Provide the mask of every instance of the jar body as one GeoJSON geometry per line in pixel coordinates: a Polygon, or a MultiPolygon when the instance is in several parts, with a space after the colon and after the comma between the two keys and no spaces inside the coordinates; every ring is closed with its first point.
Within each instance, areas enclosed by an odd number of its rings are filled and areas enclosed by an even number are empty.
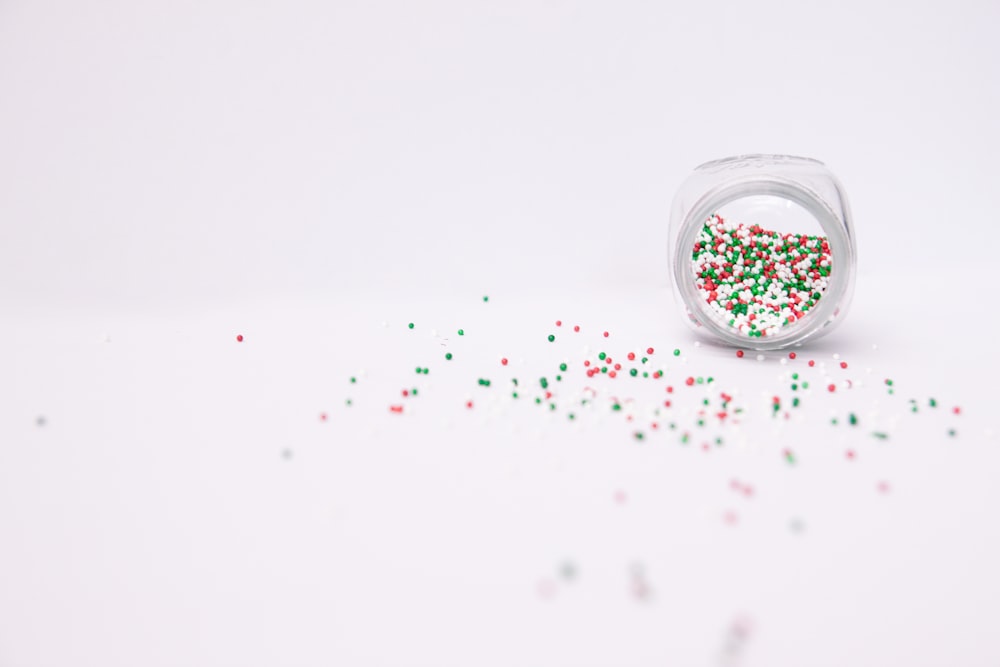
{"type": "Polygon", "coordinates": [[[807,158],[776,155],[747,155],[709,162],[697,167],[677,191],[671,211],[669,256],[674,293],[687,321],[698,331],[722,343],[761,350],[786,348],[828,333],[843,319],[853,293],[856,268],[856,248],[849,204],[842,185],[823,163],[807,158]]]}

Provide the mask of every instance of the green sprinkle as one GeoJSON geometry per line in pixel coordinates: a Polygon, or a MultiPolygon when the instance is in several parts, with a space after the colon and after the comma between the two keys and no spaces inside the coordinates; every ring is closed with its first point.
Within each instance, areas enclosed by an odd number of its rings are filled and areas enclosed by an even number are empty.
{"type": "Polygon", "coordinates": [[[641,363],[646,364],[648,361],[648,357],[642,357],[641,359],[641,363]]]}
{"type": "Polygon", "coordinates": [[[874,437],[879,439],[884,440],[888,439],[889,435],[886,433],[877,431],[872,433],[874,437]]]}
{"type": "Polygon", "coordinates": [[[633,368],[629,370],[631,377],[636,377],[638,374],[638,370],[634,368],[633,368]]]}
{"type": "Polygon", "coordinates": [[[483,298],[483,302],[488,302],[489,300],[489,296],[485,296],[484,294],[483,298]]]}
{"type": "Polygon", "coordinates": [[[569,413],[568,415],[568,419],[571,420],[575,420],[575,416],[574,413],[569,413]]]}
{"type": "Polygon", "coordinates": [[[555,338],[555,336],[551,334],[548,337],[548,341],[550,342],[554,342],[555,338]]]}
{"type": "Polygon", "coordinates": [[[621,405],[618,403],[614,403],[612,406],[612,410],[615,411],[620,411],[621,409],[621,405]]]}
{"type": "Polygon", "coordinates": [[[556,405],[555,403],[550,403],[550,407],[549,405],[551,411],[555,411],[557,406],[556,405]]]}
{"type": "Polygon", "coordinates": [[[647,372],[643,372],[643,376],[644,378],[648,378],[649,377],[649,373],[647,372]]]}
{"type": "Polygon", "coordinates": [[[518,393],[516,392],[512,392],[512,398],[517,399],[518,397],[518,393]]]}
{"type": "Polygon", "coordinates": [[[350,383],[356,383],[357,381],[356,377],[352,377],[354,376],[350,377],[350,383]]]}
{"type": "Polygon", "coordinates": [[[542,400],[540,397],[536,397],[535,401],[536,403],[537,404],[541,404],[542,400]]]}
{"type": "Polygon", "coordinates": [[[858,422],[858,418],[857,417],[854,413],[850,413],[848,419],[850,425],[855,426],[856,426],[858,422]]]}
{"type": "Polygon", "coordinates": [[[418,390],[417,388],[414,388],[411,390],[411,394],[415,396],[418,395],[418,390]]]}
{"type": "Polygon", "coordinates": [[[676,356],[680,356],[681,353],[680,349],[674,349],[673,351],[673,355],[676,356]]]}
{"type": "Polygon", "coordinates": [[[548,381],[547,378],[543,377],[541,378],[540,379],[540,384],[543,389],[547,389],[548,385],[548,381]]]}
{"type": "Polygon", "coordinates": [[[464,336],[464,329],[459,329],[456,333],[460,336],[464,336]]]}
{"type": "Polygon", "coordinates": [[[559,369],[564,372],[566,371],[568,367],[566,363],[562,363],[559,365],[559,369]]]}
{"type": "Polygon", "coordinates": [[[948,434],[951,438],[952,437],[956,436],[956,430],[952,428],[948,430],[948,434]]]}
{"type": "Polygon", "coordinates": [[[607,356],[606,353],[602,352],[601,351],[598,355],[598,358],[603,361],[606,357],[607,356]]]}
{"type": "Polygon", "coordinates": [[[793,466],[796,462],[796,458],[791,450],[785,450],[784,455],[787,463],[793,466]]]}
{"type": "Polygon", "coordinates": [[[347,407],[349,407],[353,404],[351,399],[346,399],[345,403],[347,407]]]}
{"type": "Polygon", "coordinates": [[[930,398],[929,401],[929,406],[933,408],[936,407],[937,407],[937,402],[934,398],[930,398]]]}
{"type": "Polygon", "coordinates": [[[411,322],[408,324],[408,328],[410,329],[414,329],[415,325],[413,322],[411,322]]]}
{"type": "Polygon", "coordinates": [[[798,397],[794,397],[792,401],[792,406],[794,407],[798,407],[800,403],[800,399],[798,397]]]}
{"type": "Polygon", "coordinates": [[[445,354],[445,359],[447,360],[451,360],[453,357],[452,352],[451,354],[450,352],[445,354]]]}
{"type": "Polygon", "coordinates": [[[636,440],[643,440],[644,436],[644,434],[640,431],[636,431],[638,432],[635,432],[634,436],[636,440]]]}
{"type": "Polygon", "coordinates": [[[562,376],[561,374],[557,374],[555,377],[556,381],[562,381],[562,376]]]}

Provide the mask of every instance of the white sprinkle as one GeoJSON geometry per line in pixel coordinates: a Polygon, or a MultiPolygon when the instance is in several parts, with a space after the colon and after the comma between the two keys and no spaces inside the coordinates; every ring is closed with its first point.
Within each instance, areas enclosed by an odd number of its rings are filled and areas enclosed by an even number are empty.
{"type": "Polygon", "coordinates": [[[765,357],[763,354],[759,354],[756,356],[756,360],[759,362],[764,361],[765,357]]]}

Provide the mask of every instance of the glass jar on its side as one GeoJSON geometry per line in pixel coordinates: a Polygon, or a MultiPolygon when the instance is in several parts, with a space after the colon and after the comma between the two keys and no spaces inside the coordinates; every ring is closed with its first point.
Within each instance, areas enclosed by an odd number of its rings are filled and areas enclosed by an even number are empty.
{"type": "Polygon", "coordinates": [[[852,296],[856,270],[856,248],[848,200],[841,184],[824,164],[813,159],[778,155],[746,155],[708,162],[696,168],[679,189],[672,205],[670,229],[670,262],[673,290],[688,320],[697,330],[725,344],[759,350],[780,349],[824,335],[843,319],[852,296]]]}

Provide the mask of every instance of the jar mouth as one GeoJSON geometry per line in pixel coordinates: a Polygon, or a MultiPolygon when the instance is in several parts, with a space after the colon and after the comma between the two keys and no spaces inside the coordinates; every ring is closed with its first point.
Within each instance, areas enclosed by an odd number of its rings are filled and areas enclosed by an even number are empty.
{"type": "MultiPolygon", "coordinates": [[[[688,315],[697,326],[704,327],[718,338],[731,345],[761,350],[778,349],[790,346],[827,331],[837,322],[842,302],[850,287],[854,251],[852,242],[837,216],[817,194],[799,183],[774,177],[765,179],[753,176],[735,183],[731,182],[708,191],[693,205],[683,222],[674,255],[674,278],[688,315]],[[802,318],[785,326],[778,332],[766,337],[750,338],[724,323],[707,306],[691,269],[690,254],[706,221],[724,206],[736,200],[755,195],[775,196],[798,204],[814,218],[826,236],[830,245],[831,267],[828,287],[812,309],[802,318]]],[[[750,157],[745,156],[706,163],[716,165],[750,157]]],[[[814,160],[802,158],[809,162],[821,164],[814,160]]]]}

